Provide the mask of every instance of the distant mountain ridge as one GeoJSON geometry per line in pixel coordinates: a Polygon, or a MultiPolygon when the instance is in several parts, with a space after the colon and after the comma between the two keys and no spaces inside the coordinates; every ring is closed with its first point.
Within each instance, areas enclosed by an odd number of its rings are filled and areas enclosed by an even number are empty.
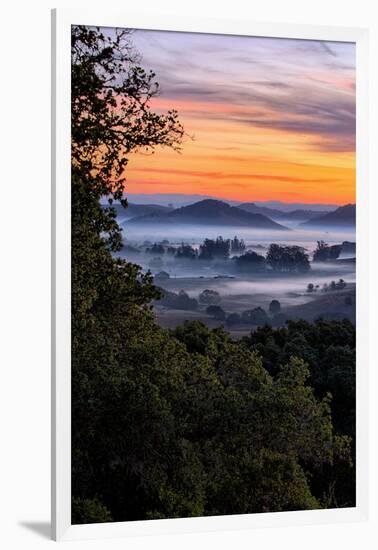
{"type": "Polygon", "coordinates": [[[265,215],[250,213],[235,206],[231,206],[225,202],[212,199],[206,199],[196,203],[176,209],[167,213],[153,213],[131,219],[128,223],[136,223],[140,224],[149,223],[163,223],[215,225],[250,227],[257,228],[279,230],[288,230],[288,228],[277,223],[265,215]]]}
{"type": "MultiPolygon", "coordinates": [[[[120,203],[113,203],[112,206],[116,211],[119,222],[139,216],[142,216],[152,214],[166,213],[172,211],[174,208],[166,206],[153,204],[140,204],[128,203],[128,205],[125,209],[120,203]]],[[[105,203],[104,207],[108,206],[105,203]]]]}
{"type": "Polygon", "coordinates": [[[322,215],[328,213],[325,211],[308,210],[300,209],[294,210],[289,212],[270,208],[264,206],[260,206],[255,203],[240,203],[238,207],[251,213],[259,213],[269,217],[274,220],[289,221],[307,221],[311,219],[322,215]]]}
{"type": "Polygon", "coordinates": [[[301,226],[317,227],[322,226],[341,226],[339,227],[348,226],[355,226],[356,222],[356,204],[348,204],[343,206],[342,206],[333,211],[318,217],[316,217],[308,221],[301,224],[301,226]]]}
{"type": "MultiPolygon", "coordinates": [[[[233,206],[237,206],[243,201],[232,199],[227,199],[223,197],[216,197],[207,195],[193,194],[167,193],[144,194],[130,193],[126,193],[125,196],[131,203],[143,205],[152,205],[173,206],[176,208],[189,205],[206,199],[217,200],[228,203],[233,206]]],[[[323,212],[333,211],[339,206],[335,204],[305,203],[297,202],[293,203],[276,200],[261,201],[255,200],[250,200],[245,203],[253,203],[259,207],[264,207],[283,212],[292,212],[296,210],[309,210],[318,211],[319,215],[323,212]]]]}
{"type": "Polygon", "coordinates": [[[257,206],[261,206],[279,210],[283,212],[292,212],[296,210],[307,210],[318,211],[319,215],[323,212],[328,212],[333,211],[338,208],[339,205],[335,204],[309,203],[295,202],[291,202],[287,203],[279,200],[270,200],[266,201],[253,201],[257,206]]]}

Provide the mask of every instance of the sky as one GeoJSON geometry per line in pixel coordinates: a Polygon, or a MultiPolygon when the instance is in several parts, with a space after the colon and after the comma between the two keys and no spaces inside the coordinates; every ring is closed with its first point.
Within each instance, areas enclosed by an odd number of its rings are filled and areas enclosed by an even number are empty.
{"type": "Polygon", "coordinates": [[[155,72],[160,86],[160,95],[152,100],[151,107],[159,113],[176,108],[186,133],[181,153],[161,148],[153,155],[132,154],[127,169],[127,192],[132,193],[170,193],[199,194],[244,201],[280,200],[290,202],[347,204],[355,201],[355,45],[348,43],[137,30],[131,35],[134,46],[141,56],[140,65],[155,72]]]}

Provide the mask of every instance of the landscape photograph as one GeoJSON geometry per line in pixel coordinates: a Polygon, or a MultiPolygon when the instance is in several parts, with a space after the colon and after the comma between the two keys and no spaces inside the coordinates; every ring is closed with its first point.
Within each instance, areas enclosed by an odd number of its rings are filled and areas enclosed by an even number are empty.
{"type": "Polygon", "coordinates": [[[71,220],[72,224],[72,523],[89,523],[355,507],[356,244],[355,43],[159,31],[72,26],[71,220]]]}

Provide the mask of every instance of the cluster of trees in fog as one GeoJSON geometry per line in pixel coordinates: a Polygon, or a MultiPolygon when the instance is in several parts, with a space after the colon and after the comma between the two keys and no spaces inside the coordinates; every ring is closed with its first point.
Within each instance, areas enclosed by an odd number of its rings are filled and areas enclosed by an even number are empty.
{"type": "Polygon", "coordinates": [[[328,284],[329,283],[324,283],[322,287],[320,288],[320,285],[309,283],[307,286],[307,293],[312,293],[316,292],[320,289],[322,293],[323,292],[327,292],[334,291],[343,290],[347,287],[347,283],[341,278],[337,281],[332,281],[328,284]]]}
{"type": "Polygon", "coordinates": [[[321,240],[322,241],[317,241],[317,246],[314,252],[313,257],[313,262],[324,262],[333,261],[337,260],[342,252],[355,256],[356,250],[356,246],[355,242],[350,242],[346,241],[340,244],[333,245],[329,245],[325,242],[321,240]]]}
{"type": "Polygon", "coordinates": [[[150,254],[160,255],[169,254],[180,260],[191,260],[198,259],[202,260],[227,259],[229,258],[231,253],[242,253],[246,248],[244,241],[236,236],[232,239],[224,239],[221,235],[215,239],[205,239],[203,243],[200,245],[199,250],[188,244],[182,243],[179,247],[167,246],[168,242],[155,243],[151,246],[148,246],[145,251],[150,254]]]}
{"type": "MultiPolygon", "coordinates": [[[[159,256],[166,253],[172,255],[178,260],[205,260],[209,261],[218,260],[229,260],[232,252],[239,255],[232,256],[231,259],[238,270],[258,272],[269,270],[276,272],[299,273],[305,273],[310,270],[310,262],[308,254],[302,247],[294,245],[285,245],[271,244],[268,249],[266,256],[259,254],[254,251],[246,251],[246,246],[243,240],[236,237],[231,240],[220,236],[215,239],[206,238],[199,248],[199,250],[192,246],[184,243],[176,248],[171,246],[167,247],[160,243],[156,243],[152,246],[146,249],[146,252],[159,256]]],[[[158,267],[163,264],[158,258],[154,258],[149,267],[158,267]]]]}
{"type": "MultiPolygon", "coordinates": [[[[288,272],[307,273],[311,268],[309,256],[302,247],[294,245],[280,245],[272,243],[265,256],[254,251],[246,251],[245,241],[236,236],[232,239],[225,239],[220,236],[215,239],[205,239],[198,249],[188,244],[183,243],[177,247],[170,245],[167,240],[152,245],[145,248],[146,253],[156,256],[168,255],[179,260],[227,260],[231,258],[235,263],[238,270],[260,272],[268,269],[278,272],[288,272]]],[[[329,245],[323,241],[317,241],[317,245],[313,255],[313,262],[321,262],[336,261],[343,250],[351,254],[355,254],[355,243],[344,242],[341,244],[329,245]]],[[[141,252],[138,248],[128,245],[131,252],[141,252]]]]}
{"type": "Polygon", "coordinates": [[[164,289],[160,289],[161,295],[157,303],[171,309],[193,311],[197,311],[200,305],[207,306],[205,310],[208,315],[219,321],[224,321],[226,326],[230,327],[243,324],[244,325],[258,326],[268,323],[275,325],[281,325],[287,319],[280,314],[281,309],[281,305],[279,301],[274,299],[270,302],[268,311],[260,307],[250,309],[240,312],[226,312],[221,305],[222,300],[221,296],[217,291],[206,289],[198,295],[198,299],[191,297],[183,289],[177,293],[164,289]]]}
{"type": "Polygon", "coordinates": [[[124,201],[124,173],[130,151],[152,151],[157,145],[179,148],[184,131],[174,110],[160,115],[146,107],[159,90],[154,74],[139,67],[127,30],[108,35],[95,28],[72,26],[72,386],[72,523],[85,523],[228,514],[240,514],[355,506],[354,444],[355,440],[355,327],[349,322],[290,323],[283,329],[264,328],[237,342],[222,327],[210,331],[201,321],[187,322],[173,330],[165,330],[156,323],[150,303],[162,296],[149,274],[143,273],[141,267],[115,255],[122,248],[122,236],[111,200],[124,201]],[[105,195],[111,201],[104,209],[100,202],[105,195]]]}

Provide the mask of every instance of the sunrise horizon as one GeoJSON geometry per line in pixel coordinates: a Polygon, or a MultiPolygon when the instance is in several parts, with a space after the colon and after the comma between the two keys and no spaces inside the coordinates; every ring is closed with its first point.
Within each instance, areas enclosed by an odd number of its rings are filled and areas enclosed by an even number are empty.
{"type": "Polygon", "coordinates": [[[165,197],[168,202],[175,202],[172,198],[173,194],[177,198],[187,198],[188,201],[197,202],[204,200],[216,200],[225,202],[242,203],[281,203],[284,205],[292,205],[301,204],[311,206],[315,205],[334,206],[339,207],[350,204],[355,204],[355,200],[339,202],[327,200],[301,200],[300,198],[291,200],[287,199],[287,200],[270,196],[269,198],[243,198],[236,196],[232,196],[228,197],[214,194],[211,195],[207,194],[184,193],[154,192],[149,193],[135,192],[128,192],[128,188],[127,184],[124,193],[124,198],[129,198],[134,199],[135,197],[152,198],[157,197],[161,198],[165,197]]]}
{"type": "Polygon", "coordinates": [[[186,131],[180,152],[160,146],[153,155],[135,152],[128,157],[125,192],[146,194],[163,193],[200,194],[221,197],[226,200],[255,201],[279,200],[285,202],[349,204],[355,202],[355,44],[316,41],[133,30],[132,37],[135,51],[140,53],[140,64],[146,71],[153,70],[160,92],[150,100],[150,109],[161,114],[174,109],[186,131]]]}

